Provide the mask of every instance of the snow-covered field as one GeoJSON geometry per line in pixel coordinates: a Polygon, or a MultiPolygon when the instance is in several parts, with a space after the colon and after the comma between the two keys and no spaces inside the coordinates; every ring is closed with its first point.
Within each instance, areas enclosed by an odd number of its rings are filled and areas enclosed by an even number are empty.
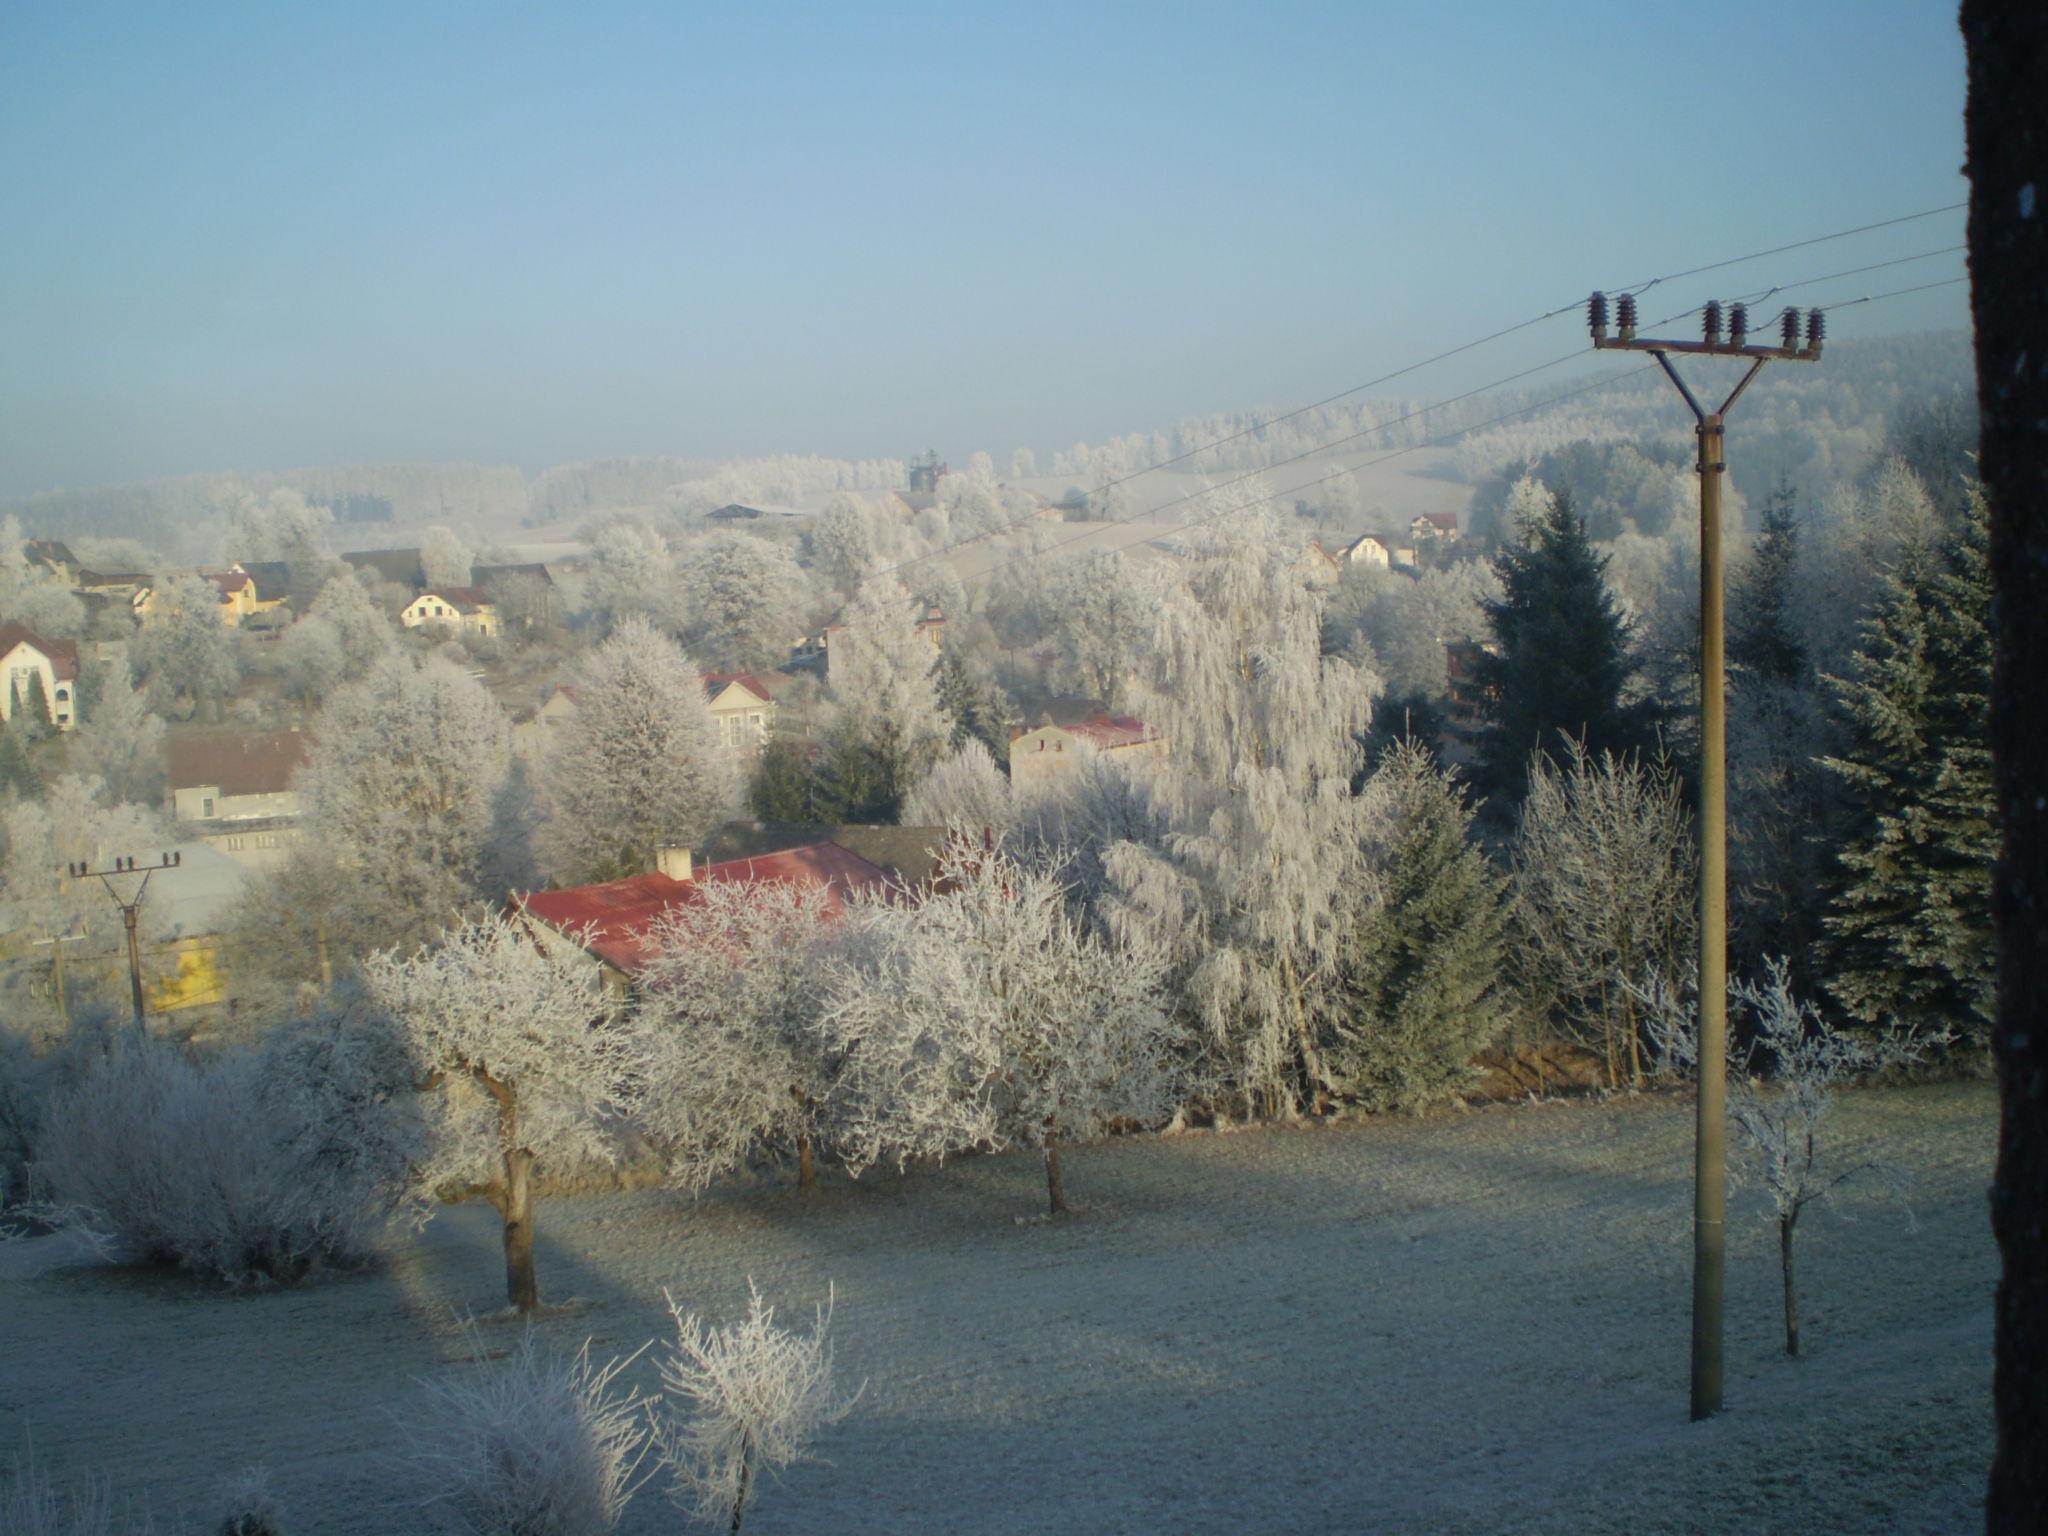
{"type": "MultiPolygon", "coordinates": [[[[1881,1155],[1911,1172],[1911,1228],[1874,1184],[1808,1216],[1800,1232],[1806,1356],[1781,1355],[1775,1239],[1752,1196],[1737,1196],[1731,1233],[1728,1412],[1703,1426],[1686,1422],[1690,1103],[1655,1097],[1107,1143],[1069,1151],[1068,1192],[1088,1209],[1067,1224],[1020,1223],[1043,1199],[1036,1163],[1006,1156],[797,1193],[767,1184],[693,1203],[661,1191],[546,1202],[539,1240],[543,1292],[578,1300],[542,1325],[567,1346],[594,1335],[597,1354],[632,1350],[664,1322],[660,1288],[722,1322],[742,1309],[749,1274],[793,1322],[834,1284],[839,1371],[866,1394],[820,1446],[831,1465],[798,1466],[750,1511],[748,1530],[821,1533],[1068,1532],[1863,1532],[1975,1530],[1990,1448],[1990,1305],[1998,1265],[1985,1214],[1997,1105],[1988,1085],[1951,1085],[1848,1096],[1834,1128],[1850,1157],[1881,1155]]],[[[398,1245],[381,1270],[296,1291],[229,1297],[174,1279],[84,1264],[52,1238],[0,1247],[0,1443],[19,1449],[25,1429],[61,1472],[96,1465],[163,1517],[204,1516],[219,1482],[253,1460],[268,1464],[298,1532],[397,1532],[429,1528],[404,1499],[402,1416],[418,1402],[417,1378],[466,1368],[457,1315],[499,1305],[501,1276],[493,1213],[462,1207],[398,1245]]],[[[650,1487],[623,1529],[680,1530],[680,1518],[650,1487]]],[[[503,1346],[519,1325],[492,1319],[483,1336],[503,1346]]]]}

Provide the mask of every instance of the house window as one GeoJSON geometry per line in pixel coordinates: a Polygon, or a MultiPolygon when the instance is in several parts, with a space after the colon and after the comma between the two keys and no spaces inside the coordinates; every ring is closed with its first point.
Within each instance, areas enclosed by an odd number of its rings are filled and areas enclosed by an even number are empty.
{"type": "Polygon", "coordinates": [[[70,701],[70,693],[68,689],[63,687],[58,687],[55,691],[54,695],[55,701],[61,703],[70,701]]]}
{"type": "Polygon", "coordinates": [[[244,839],[239,836],[232,836],[227,839],[227,846],[230,851],[241,850],[244,844],[244,839]]]}
{"type": "Polygon", "coordinates": [[[215,799],[211,797],[202,797],[201,802],[202,818],[212,818],[215,814],[215,799]]]}

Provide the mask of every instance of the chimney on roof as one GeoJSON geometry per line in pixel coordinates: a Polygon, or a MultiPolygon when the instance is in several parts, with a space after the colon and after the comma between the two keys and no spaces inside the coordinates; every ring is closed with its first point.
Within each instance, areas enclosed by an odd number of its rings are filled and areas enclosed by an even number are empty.
{"type": "Polygon", "coordinates": [[[692,851],[686,847],[660,847],[655,850],[655,867],[658,872],[679,882],[689,882],[693,875],[692,851]]]}

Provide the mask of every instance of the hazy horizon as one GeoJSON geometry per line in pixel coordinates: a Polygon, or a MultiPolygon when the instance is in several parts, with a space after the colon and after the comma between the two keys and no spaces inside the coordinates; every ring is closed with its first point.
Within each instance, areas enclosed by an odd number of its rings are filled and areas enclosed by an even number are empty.
{"type": "MultiPolygon", "coordinates": [[[[1497,3],[1444,19],[1380,6],[1296,8],[1277,18],[1219,3],[1148,21],[1053,6],[995,20],[909,6],[858,17],[821,9],[765,20],[617,5],[540,21],[486,10],[359,6],[333,18],[212,4],[167,12],[92,6],[0,17],[0,211],[11,234],[0,254],[0,496],[203,472],[376,462],[548,464],[627,456],[721,458],[793,451],[852,458],[1061,448],[1206,412],[1317,398],[1556,305],[1578,292],[1961,201],[1961,46],[1945,7],[1730,7],[1704,43],[1696,11],[1605,6],[1565,29],[1497,3]]],[[[1672,307],[1959,244],[1959,211],[1671,286],[1672,307]]],[[[1573,345],[1568,318],[1381,392],[1430,395],[1501,377],[1573,345]]],[[[1840,315],[1836,336],[1963,327],[1967,288],[1953,286],[1840,315]]],[[[1951,255],[1791,294],[1822,303],[1957,275],[1951,255]]]]}

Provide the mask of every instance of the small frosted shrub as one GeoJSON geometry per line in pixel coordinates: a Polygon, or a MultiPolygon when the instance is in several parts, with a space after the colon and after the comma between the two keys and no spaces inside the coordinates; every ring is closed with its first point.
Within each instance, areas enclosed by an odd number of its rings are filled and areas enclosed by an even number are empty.
{"type": "Polygon", "coordinates": [[[89,1476],[69,1489],[60,1489],[38,1463],[30,1446],[16,1458],[10,1474],[0,1482],[0,1536],[151,1536],[153,1526],[146,1515],[138,1522],[128,1520],[116,1525],[113,1500],[106,1481],[89,1476]]]}
{"type": "Polygon", "coordinates": [[[805,1459],[817,1430],[844,1417],[854,1401],[836,1394],[829,1337],[830,1306],[819,1308],[813,1330],[806,1336],[775,1326],[773,1313],[750,1282],[750,1309],[744,1321],[712,1329],[668,1302],[677,1332],[675,1345],[656,1362],[666,1401],[657,1412],[655,1450],[671,1474],[670,1497],[698,1520],[738,1532],[759,1475],[805,1459]]]}
{"type": "Polygon", "coordinates": [[[448,1528],[476,1536],[596,1536],[614,1530],[638,1484],[635,1476],[648,1446],[642,1397],[615,1389],[614,1382],[640,1353],[593,1368],[588,1343],[572,1357],[554,1354],[529,1329],[518,1349],[505,1362],[486,1361],[479,1343],[473,1365],[449,1378],[425,1383],[432,1401],[425,1420],[415,1427],[411,1466],[427,1490],[423,1503],[439,1511],[448,1528]]]}
{"type": "Polygon", "coordinates": [[[309,1125],[294,1118],[291,1098],[266,1080],[261,1059],[245,1052],[197,1062],[166,1042],[134,1039],[121,1042],[74,1085],[52,1096],[40,1127],[37,1170],[67,1221],[102,1237],[109,1250],[135,1260],[191,1270],[236,1286],[294,1281],[321,1267],[365,1260],[376,1225],[376,1188],[361,1170],[322,1159],[309,1145],[309,1125]]]}
{"type": "Polygon", "coordinates": [[[271,1493],[267,1471],[258,1465],[248,1469],[229,1484],[224,1495],[226,1510],[218,1530],[218,1536],[286,1536],[287,1527],[279,1507],[271,1493]]]}

